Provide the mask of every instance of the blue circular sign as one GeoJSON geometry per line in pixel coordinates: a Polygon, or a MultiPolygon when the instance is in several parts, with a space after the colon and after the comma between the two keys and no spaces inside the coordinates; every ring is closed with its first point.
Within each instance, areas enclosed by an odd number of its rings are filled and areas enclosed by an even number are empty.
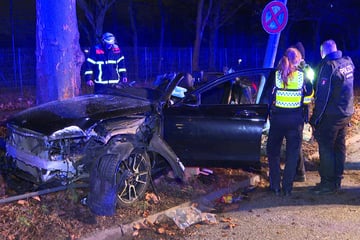
{"type": "Polygon", "coordinates": [[[284,3],[277,1],[272,1],[266,5],[262,13],[262,19],[261,19],[264,30],[270,34],[274,34],[278,33],[284,29],[287,23],[288,19],[288,12],[287,8],[284,4],[284,3]]]}

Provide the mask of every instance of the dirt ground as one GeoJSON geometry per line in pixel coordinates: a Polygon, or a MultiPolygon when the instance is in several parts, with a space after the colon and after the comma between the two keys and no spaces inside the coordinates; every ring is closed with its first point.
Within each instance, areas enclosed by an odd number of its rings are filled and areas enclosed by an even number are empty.
{"type": "Polygon", "coordinates": [[[360,220],[359,216],[360,212],[360,175],[359,171],[347,170],[345,176],[343,184],[343,188],[339,193],[332,195],[314,195],[309,189],[320,180],[316,171],[309,171],[307,175],[307,181],[304,183],[296,183],[294,191],[292,196],[287,198],[275,196],[267,191],[263,188],[259,188],[251,194],[249,199],[233,206],[228,207],[229,211],[225,211],[217,215],[218,223],[210,226],[202,225],[195,226],[187,230],[186,240],[205,239],[271,239],[288,240],[321,239],[337,240],[342,239],[355,240],[359,239],[360,230],[359,228],[360,220]]]}
{"type": "MultiPolygon", "coordinates": [[[[263,168],[259,174],[262,182],[251,192],[236,192],[233,196],[241,196],[241,201],[230,204],[224,203],[219,200],[211,211],[216,215],[217,223],[210,225],[204,222],[190,226],[183,231],[170,222],[163,222],[156,225],[149,224],[139,227],[129,239],[358,239],[360,231],[358,227],[360,222],[359,214],[360,210],[360,173],[353,165],[345,171],[344,188],[339,194],[319,197],[312,195],[308,189],[320,180],[316,170],[318,165],[317,146],[316,142],[304,142],[307,172],[307,181],[303,183],[296,183],[293,195],[289,198],[276,197],[267,192],[267,170],[266,157],[262,158],[263,168]]],[[[16,201],[0,205],[0,239],[80,239],[92,233],[128,223],[140,219],[198,197],[221,187],[229,186],[248,176],[245,171],[230,169],[214,169],[214,174],[210,176],[198,176],[193,178],[187,183],[180,183],[167,176],[155,180],[156,186],[160,199],[157,198],[153,189],[149,189],[144,200],[140,201],[130,208],[119,208],[114,216],[108,217],[94,216],[87,207],[82,205],[80,201],[87,193],[87,188],[75,188],[16,201]]],[[[3,97],[7,99],[15,99],[11,104],[0,98],[0,121],[5,120],[9,114],[32,105],[35,98],[30,94],[22,97],[12,96],[3,97]]],[[[0,179],[0,199],[19,193],[23,187],[30,185],[13,179],[0,179]]],[[[360,123],[359,99],[356,99],[356,113],[352,120],[352,125],[349,129],[349,138],[358,134],[360,123]]],[[[357,149],[358,143],[354,142],[349,149],[352,154],[358,154],[357,149]]],[[[6,128],[0,126],[0,136],[4,136],[6,128]]],[[[0,157],[5,153],[0,153],[0,157]]]]}

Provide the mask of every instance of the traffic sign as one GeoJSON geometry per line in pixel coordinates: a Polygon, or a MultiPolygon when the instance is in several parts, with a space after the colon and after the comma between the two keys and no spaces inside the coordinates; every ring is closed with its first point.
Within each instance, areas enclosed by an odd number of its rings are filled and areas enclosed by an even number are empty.
{"type": "Polygon", "coordinates": [[[275,34],[281,32],[285,27],[287,23],[288,19],[288,12],[287,8],[285,4],[279,1],[272,1],[266,5],[262,13],[262,19],[261,19],[264,30],[270,34],[275,34]]]}

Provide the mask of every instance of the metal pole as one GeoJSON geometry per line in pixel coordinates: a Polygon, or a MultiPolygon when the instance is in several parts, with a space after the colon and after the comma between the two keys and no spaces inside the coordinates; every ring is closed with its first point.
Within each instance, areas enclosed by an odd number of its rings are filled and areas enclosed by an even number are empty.
{"type": "Polygon", "coordinates": [[[21,50],[22,49],[18,48],[18,60],[19,68],[18,66],[19,72],[19,77],[20,87],[21,95],[23,98],[23,80],[22,75],[21,60],[21,50]]]}
{"type": "Polygon", "coordinates": [[[190,66],[191,74],[193,72],[193,68],[192,63],[193,55],[192,57],[193,50],[194,49],[190,48],[190,66]]]}
{"type": "Polygon", "coordinates": [[[145,58],[145,82],[149,81],[148,80],[148,60],[147,51],[147,47],[145,47],[145,52],[144,50],[145,58]]]}
{"type": "Polygon", "coordinates": [[[11,24],[12,40],[12,44],[13,62],[13,69],[14,77],[15,87],[17,84],[16,85],[17,80],[17,69],[16,60],[15,47],[14,30],[14,25],[13,8],[13,0],[10,0],[10,14],[11,24]]]}
{"type": "Polygon", "coordinates": [[[23,194],[0,199],[0,204],[3,204],[18,200],[30,198],[31,197],[43,195],[59,191],[61,191],[73,188],[87,188],[89,185],[85,183],[81,184],[73,184],[46,189],[34,192],[27,193],[23,194]]]}

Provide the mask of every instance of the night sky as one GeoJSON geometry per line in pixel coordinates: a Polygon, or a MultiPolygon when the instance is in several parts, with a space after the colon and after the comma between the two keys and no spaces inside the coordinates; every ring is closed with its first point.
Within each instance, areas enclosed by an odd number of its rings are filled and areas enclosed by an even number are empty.
{"type": "MultiPolygon", "coordinates": [[[[280,45],[287,46],[297,41],[302,41],[307,49],[309,58],[318,58],[318,44],[328,38],[333,38],[338,44],[339,48],[347,52],[359,52],[360,28],[358,17],[360,10],[360,4],[355,0],[319,0],[315,1],[305,0],[288,0],[287,5],[290,19],[282,33],[280,45]]],[[[35,47],[35,25],[36,19],[35,0],[2,0],[0,4],[1,13],[0,18],[0,47],[5,48],[11,48],[13,42],[16,47],[35,47]]],[[[230,48],[241,46],[249,46],[266,41],[268,37],[261,24],[261,14],[264,6],[271,1],[254,0],[249,4],[244,5],[220,30],[218,46],[230,48]]],[[[171,47],[192,47],[194,39],[196,8],[196,0],[175,1],[166,1],[166,25],[164,46],[171,47]]],[[[139,46],[159,46],[159,31],[160,21],[157,0],[135,1],[139,39],[139,46]]],[[[115,33],[121,46],[129,47],[133,46],[128,9],[128,1],[119,1],[109,10],[104,25],[104,31],[109,31],[115,33]]],[[[82,46],[92,45],[80,27],[80,42],[82,46]]],[[[79,9],[78,9],[79,26],[88,26],[79,9]]],[[[202,45],[207,48],[209,39],[205,31],[202,45]]]]}

